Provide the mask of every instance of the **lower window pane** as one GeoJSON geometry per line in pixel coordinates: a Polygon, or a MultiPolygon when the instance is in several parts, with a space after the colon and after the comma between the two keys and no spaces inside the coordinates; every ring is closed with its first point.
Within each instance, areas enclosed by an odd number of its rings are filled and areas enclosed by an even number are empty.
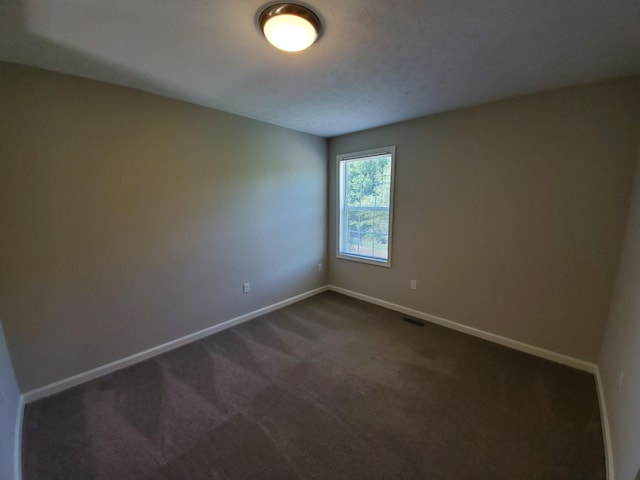
{"type": "Polygon", "coordinates": [[[388,235],[389,221],[389,215],[388,211],[375,212],[374,223],[374,233],[388,235]]]}
{"type": "Polygon", "coordinates": [[[348,229],[351,231],[360,231],[360,224],[362,220],[361,217],[361,212],[357,211],[348,211],[347,216],[348,214],[348,229]]]}
{"type": "Polygon", "coordinates": [[[382,258],[386,260],[388,257],[388,235],[376,235],[374,245],[374,252],[373,256],[377,258],[382,258]]]}
{"type": "Polygon", "coordinates": [[[360,233],[357,231],[350,230],[348,235],[347,248],[347,253],[359,254],[360,246],[360,233]]]}
{"type": "Polygon", "coordinates": [[[368,211],[361,212],[359,228],[360,232],[372,232],[374,228],[374,212],[368,211]]]}
{"type": "Polygon", "coordinates": [[[360,255],[366,255],[364,256],[374,257],[374,239],[375,235],[371,233],[362,233],[360,241],[360,255]]]}

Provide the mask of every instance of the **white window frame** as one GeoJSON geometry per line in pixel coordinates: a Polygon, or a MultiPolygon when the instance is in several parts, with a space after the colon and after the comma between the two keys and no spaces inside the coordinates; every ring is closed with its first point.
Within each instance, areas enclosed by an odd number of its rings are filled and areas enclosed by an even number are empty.
{"type": "Polygon", "coordinates": [[[360,262],[368,264],[391,268],[392,242],[393,210],[394,188],[395,154],[396,148],[395,145],[336,155],[337,185],[338,198],[337,205],[337,213],[336,217],[337,221],[336,257],[342,259],[360,262]],[[391,155],[390,182],[389,215],[388,250],[387,260],[380,259],[373,257],[345,252],[342,252],[342,246],[346,244],[346,236],[348,232],[348,228],[345,200],[346,194],[345,169],[346,161],[381,155],[387,154],[391,155]]]}

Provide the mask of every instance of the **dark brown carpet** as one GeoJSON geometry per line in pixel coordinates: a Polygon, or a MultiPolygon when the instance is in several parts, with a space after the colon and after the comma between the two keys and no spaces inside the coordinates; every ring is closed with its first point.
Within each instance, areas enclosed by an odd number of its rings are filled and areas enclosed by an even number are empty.
{"type": "Polygon", "coordinates": [[[417,326],[403,321],[401,314],[333,293],[325,293],[171,352],[26,406],[24,425],[23,458],[25,480],[124,479],[161,480],[254,479],[605,479],[604,452],[595,386],[593,376],[434,325],[417,326]]]}

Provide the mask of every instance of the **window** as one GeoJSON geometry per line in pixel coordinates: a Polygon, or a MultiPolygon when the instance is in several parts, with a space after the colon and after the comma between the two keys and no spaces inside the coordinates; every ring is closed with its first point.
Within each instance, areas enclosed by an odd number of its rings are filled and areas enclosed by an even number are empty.
{"type": "Polygon", "coordinates": [[[337,257],[390,267],[394,161],[395,146],[381,148],[347,154],[337,155],[339,183],[338,244],[337,257]]]}

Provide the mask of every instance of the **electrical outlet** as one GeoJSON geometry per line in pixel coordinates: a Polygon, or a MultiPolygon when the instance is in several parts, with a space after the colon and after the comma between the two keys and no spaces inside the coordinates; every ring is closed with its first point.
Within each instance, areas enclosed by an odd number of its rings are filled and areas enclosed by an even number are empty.
{"type": "Polygon", "coordinates": [[[411,280],[410,283],[410,288],[414,290],[418,289],[417,288],[417,281],[415,280],[411,280]]]}
{"type": "Polygon", "coordinates": [[[323,265],[322,263],[318,263],[317,268],[318,272],[322,272],[323,270],[323,265]]]}
{"type": "Polygon", "coordinates": [[[623,386],[625,373],[624,371],[620,371],[618,375],[618,388],[620,388],[623,386]]]}
{"type": "Polygon", "coordinates": [[[251,286],[249,282],[245,282],[247,283],[243,283],[243,293],[249,293],[251,290],[251,286]]]}

